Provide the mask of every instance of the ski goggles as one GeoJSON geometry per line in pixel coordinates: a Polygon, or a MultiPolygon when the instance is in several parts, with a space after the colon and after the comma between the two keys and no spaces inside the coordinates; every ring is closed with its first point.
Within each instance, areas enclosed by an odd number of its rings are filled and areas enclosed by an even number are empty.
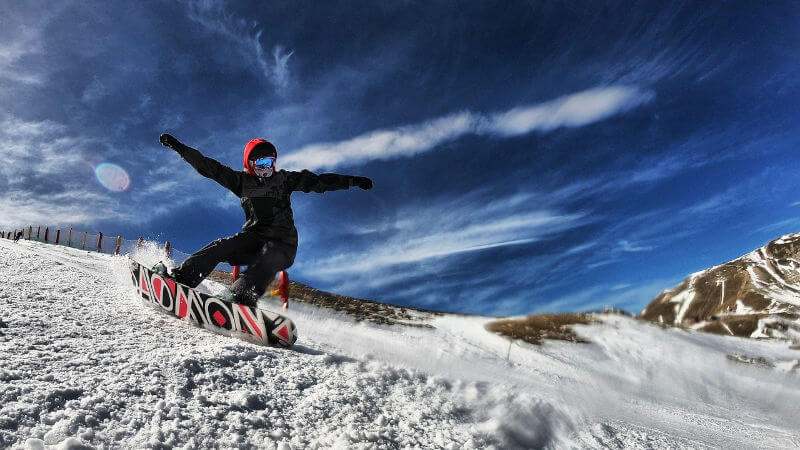
{"type": "Polygon", "coordinates": [[[263,157],[253,161],[252,164],[253,168],[256,169],[266,170],[267,169],[274,168],[276,160],[276,157],[263,157]]]}

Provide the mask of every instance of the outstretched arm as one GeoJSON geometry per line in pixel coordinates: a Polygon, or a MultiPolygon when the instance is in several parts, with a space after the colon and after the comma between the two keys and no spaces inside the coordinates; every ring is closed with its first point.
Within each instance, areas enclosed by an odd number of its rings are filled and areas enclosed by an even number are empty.
{"type": "Polygon", "coordinates": [[[317,175],[307,170],[300,172],[289,172],[289,182],[293,191],[314,192],[321,193],[326,191],[347,189],[354,186],[367,190],[372,188],[373,184],[369,178],[355,176],[326,173],[317,175]]]}
{"type": "Polygon", "coordinates": [[[162,134],[159,138],[161,144],[176,151],[182,158],[196,169],[203,176],[214,180],[224,187],[228,189],[238,196],[241,194],[242,175],[231,168],[222,164],[215,160],[205,156],[197,150],[185,145],[169,134],[162,134]]]}

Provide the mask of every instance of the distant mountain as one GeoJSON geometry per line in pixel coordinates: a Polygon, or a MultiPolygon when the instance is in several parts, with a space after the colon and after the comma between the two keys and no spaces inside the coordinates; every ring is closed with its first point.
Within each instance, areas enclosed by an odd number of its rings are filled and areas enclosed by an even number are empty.
{"type": "Polygon", "coordinates": [[[777,239],[758,249],[732,261],[691,275],[675,288],[663,291],[645,308],[640,317],[647,320],[672,326],[680,326],[720,334],[759,338],[781,338],[800,343],[800,234],[790,234],[777,239]]]}

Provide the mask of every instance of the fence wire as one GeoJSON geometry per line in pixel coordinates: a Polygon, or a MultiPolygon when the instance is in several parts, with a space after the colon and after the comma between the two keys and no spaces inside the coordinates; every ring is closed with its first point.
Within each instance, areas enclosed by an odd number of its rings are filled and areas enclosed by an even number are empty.
{"type": "MultiPolygon", "coordinates": [[[[14,230],[0,231],[0,237],[7,239],[13,239],[18,232],[23,232],[21,239],[28,240],[109,254],[134,255],[141,244],[148,243],[165,249],[168,242],[163,242],[148,240],[141,238],[134,240],[126,239],[116,235],[102,234],[102,241],[100,238],[101,234],[69,228],[62,228],[44,225],[36,225],[14,230]]],[[[178,266],[191,255],[174,248],[170,248],[169,256],[178,266]]],[[[216,270],[231,272],[234,268],[225,262],[217,265],[216,270]]]]}

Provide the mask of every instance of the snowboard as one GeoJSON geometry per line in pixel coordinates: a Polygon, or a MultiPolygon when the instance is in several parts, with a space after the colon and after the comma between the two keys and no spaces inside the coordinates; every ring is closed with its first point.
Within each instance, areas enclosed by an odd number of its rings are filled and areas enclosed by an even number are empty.
{"type": "Polygon", "coordinates": [[[282,315],[257,307],[251,307],[235,303],[203,293],[156,273],[129,257],[129,266],[133,284],[138,295],[144,302],[176,317],[190,321],[194,324],[219,334],[235,336],[247,341],[261,345],[287,347],[293,345],[297,339],[296,327],[290,319],[282,315]]]}

